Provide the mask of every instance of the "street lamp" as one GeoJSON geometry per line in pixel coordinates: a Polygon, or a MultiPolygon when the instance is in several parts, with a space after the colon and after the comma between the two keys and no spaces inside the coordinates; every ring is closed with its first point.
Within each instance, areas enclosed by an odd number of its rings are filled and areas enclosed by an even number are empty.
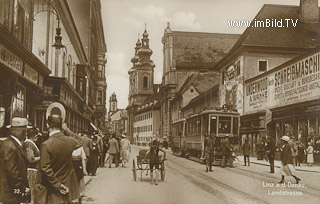
{"type": "Polygon", "coordinates": [[[58,25],[56,29],[55,43],[51,46],[54,47],[57,49],[59,49],[65,47],[62,43],[62,37],[60,36],[61,34],[60,21],[60,17],[59,19],[58,13],[54,6],[50,3],[50,0],[48,1],[43,0],[46,4],[54,10],[54,13],[52,10],[48,9],[43,10],[36,12],[33,16],[33,20],[35,20],[34,16],[35,17],[38,14],[42,12],[44,12],[46,11],[51,13],[55,15],[57,19],[58,23],[58,25]]]}

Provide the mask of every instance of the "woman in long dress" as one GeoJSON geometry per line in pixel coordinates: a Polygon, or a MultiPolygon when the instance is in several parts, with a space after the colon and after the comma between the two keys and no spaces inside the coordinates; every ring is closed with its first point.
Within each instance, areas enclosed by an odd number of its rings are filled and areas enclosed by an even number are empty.
{"type": "Polygon", "coordinates": [[[314,149],[311,143],[312,142],[308,142],[308,147],[306,151],[307,153],[307,162],[308,166],[312,166],[312,165],[314,162],[314,156],[313,158],[314,149]]]}

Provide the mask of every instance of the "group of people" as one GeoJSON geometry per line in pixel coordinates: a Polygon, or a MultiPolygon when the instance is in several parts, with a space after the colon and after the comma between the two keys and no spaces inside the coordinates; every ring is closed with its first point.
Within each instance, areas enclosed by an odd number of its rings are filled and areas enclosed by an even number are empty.
{"type": "Polygon", "coordinates": [[[130,153],[131,153],[130,141],[127,139],[126,135],[123,134],[121,139],[114,134],[113,134],[111,139],[109,141],[109,156],[108,161],[109,159],[109,168],[111,168],[113,163],[115,163],[116,168],[117,167],[119,166],[119,162],[121,161],[122,165],[125,169],[128,162],[130,153]]]}
{"type": "MultiPolygon", "coordinates": [[[[215,144],[216,142],[214,137],[212,136],[207,136],[205,140],[204,145],[206,165],[206,172],[213,172],[212,167],[212,163],[214,160],[214,151],[216,151],[215,144]]],[[[221,148],[222,156],[221,167],[223,168],[225,167],[228,162],[231,168],[232,166],[233,168],[233,159],[234,161],[233,154],[233,148],[231,144],[230,143],[228,136],[225,136],[225,137],[221,139],[221,148]]]]}
{"type": "MultiPolygon", "coordinates": [[[[49,134],[47,138],[40,133],[38,129],[29,125],[26,118],[14,117],[11,121],[11,125],[7,126],[5,131],[1,131],[0,138],[0,202],[5,204],[14,203],[80,203],[84,195],[85,187],[84,176],[87,175],[95,176],[98,167],[103,167],[106,159],[106,154],[109,148],[113,148],[112,139],[109,142],[109,137],[98,133],[94,133],[90,136],[85,134],[76,134],[71,131],[63,121],[61,115],[49,115],[47,121],[48,132],[49,134]]],[[[129,140],[124,139],[120,141],[122,147],[130,148],[130,144],[129,140]]],[[[128,154],[122,153],[122,160],[127,162],[128,154]]]]}

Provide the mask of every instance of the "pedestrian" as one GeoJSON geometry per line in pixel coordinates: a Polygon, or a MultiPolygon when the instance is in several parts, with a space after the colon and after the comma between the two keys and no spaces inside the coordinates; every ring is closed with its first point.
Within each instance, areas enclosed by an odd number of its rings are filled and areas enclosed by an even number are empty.
{"type": "Polygon", "coordinates": [[[250,144],[249,144],[247,139],[245,139],[245,144],[243,144],[242,148],[244,159],[244,166],[246,166],[246,159],[248,162],[248,166],[250,166],[250,144]]]}
{"type": "Polygon", "coordinates": [[[229,161],[230,167],[233,167],[233,163],[232,154],[233,149],[229,141],[229,140],[228,136],[225,136],[224,140],[222,142],[222,152],[223,156],[221,166],[223,169],[228,161],[229,161]]]}
{"type": "Polygon", "coordinates": [[[89,138],[86,134],[82,134],[81,138],[82,144],[83,142],[83,147],[86,157],[85,166],[85,170],[86,168],[87,173],[91,173],[93,172],[89,171],[89,166],[90,168],[89,162],[91,162],[91,158],[92,144],[92,139],[89,138]]]}
{"type": "Polygon", "coordinates": [[[85,193],[85,185],[84,176],[88,175],[88,174],[85,167],[86,163],[86,157],[85,152],[83,147],[79,147],[79,148],[73,151],[72,154],[72,161],[73,165],[76,175],[78,183],[80,195],[79,203],[81,203],[83,197],[85,193]]]}
{"type": "Polygon", "coordinates": [[[11,129],[9,131],[10,136],[8,135],[6,140],[3,141],[1,145],[0,152],[0,202],[7,203],[23,203],[30,202],[31,198],[27,175],[27,161],[23,153],[22,146],[23,142],[26,137],[27,125],[28,123],[26,118],[13,117],[10,125],[6,127],[11,129]]]}
{"type": "Polygon", "coordinates": [[[91,159],[92,157],[92,167],[91,174],[92,176],[96,176],[96,172],[99,165],[99,155],[101,151],[100,152],[100,147],[98,141],[98,135],[93,135],[92,150],[91,159]]]}
{"type": "Polygon", "coordinates": [[[121,153],[122,163],[122,167],[124,167],[125,168],[127,163],[128,163],[129,158],[129,154],[131,153],[130,141],[127,139],[126,135],[123,134],[122,136],[121,143],[121,153]]]}
{"type": "Polygon", "coordinates": [[[314,149],[311,143],[312,142],[308,142],[308,146],[306,150],[307,154],[307,162],[308,166],[312,166],[314,162],[314,157],[313,152],[314,154],[314,149]]]}
{"type": "Polygon", "coordinates": [[[301,179],[296,176],[295,169],[293,162],[292,153],[290,145],[288,143],[290,139],[288,136],[282,136],[281,141],[282,139],[283,147],[282,145],[281,160],[281,173],[282,177],[280,183],[284,183],[284,180],[286,175],[291,176],[295,178],[297,185],[301,179]]]}
{"type": "Polygon", "coordinates": [[[98,147],[99,151],[99,159],[98,161],[99,167],[104,167],[104,161],[103,154],[104,150],[103,137],[102,138],[101,134],[97,133],[96,136],[97,134],[97,141],[99,148],[98,147]]]}
{"type": "Polygon", "coordinates": [[[295,140],[295,137],[291,136],[289,141],[288,143],[291,148],[292,154],[293,163],[296,167],[297,163],[297,157],[296,159],[298,152],[298,147],[295,140]]]}
{"type": "Polygon", "coordinates": [[[39,133],[37,128],[32,128],[27,131],[27,138],[24,142],[23,149],[23,151],[28,161],[28,165],[27,172],[28,181],[31,192],[31,203],[34,203],[34,186],[38,172],[40,161],[40,151],[36,144],[34,143],[37,141],[39,133]]]}
{"type": "Polygon", "coordinates": [[[303,143],[302,144],[301,139],[299,139],[298,142],[298,150],[297,161],[297,165],[300,166],[301,164],[302,163],[303,163],[305,156],[305,149],[303,143]]]}
{"type": "Polygon", "coordinates": [[[111,168],[113,160],[114,158],[115,160],[115,164],[117,168],[119,166],[118,162],[118,158],[117,156],[119,152],[119,144],[117,140],[116,141],[116,136],[114,133],[112,136],[112,139],[109,140],[109,168],[111,168]]]}
{"type": "Polygon", "coordinates": [[[212,167],[212,162],[214,158],[214,154],[213,156],[214,150],[214,141],[212,136],[207,136],[204,143],[205,151],[206,168],[206,172],[208,172],[208,170],[211,172],[213,172],[212,167]]]}
{"type": "Polygon", "coordinates": [[[274,173],[274,159],[276,146],[275,144],[274,137],[270,136],[268,136],[267,141],[267,146],[266,151],[268,158],[270,166],[270,173],[274,173]]]}
{"type": "MultiPolygon", "coordinates": [[[[166,158],[166,154],[165,151],[160,148],[159,147],[159,142],[155,137],[151,143],[149,150],[148,150],[145,155],[147,158],[147,154],[148,155],[150,159],[150,163],[149,164],[150,170],[151,184],[153,184],[153,168],[155,168],[155,185],[158,185],[159,177],[159,151],[162,151],[164,154],[164,159],[166,158]]],[[[146,158],[145,159],[146,161],[146,158]]]]}
{"type": "Polygon", "coordinates": [[[257,160],[262,160],[261,151],[262,151],[261,148],[261,142],[258,142],[256,146],[257,160]]]}
{"type": "Polygon", "coordinates": [[[71,133],[66,126],[66,124],[62,124],[62,117],[58,115],[49,115],[47,124],[49,133],[49,138],[41,144],[40,151],[40,158],[41,184],[47,188],[47,204],[68,203],[79,199],[80,197],[79,189],[76,175],[73,167],[72,160],[72,152],[78,148],[82,146],[81,139],[76,135],[71,133]],[[66,134],[67,132],[70,137],[62,133],[62,128],[66,134]]]}

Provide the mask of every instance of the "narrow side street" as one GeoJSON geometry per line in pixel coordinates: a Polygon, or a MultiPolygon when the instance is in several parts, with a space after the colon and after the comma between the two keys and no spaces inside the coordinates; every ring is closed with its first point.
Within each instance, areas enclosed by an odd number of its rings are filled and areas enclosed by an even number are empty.
{"type": "Polygon", "coordinates": [[[124,168],[102,168],[98,169],[98,174],[87,185],[87,193],[83,203],[94,203],[98,204],[113,203],[119,204],[126,203],[172,203],[176,204],[185,203],[274,203],[281,203],[284,199],[290,203],[319,203],[320,199],[320,189],[317,185],[320,181],[319,173],[301,172],[297,172],[298,176],[302,179],[301,185],[297,186],[288,187],[289,182],[295,185],[294,178],[286,178],[286,187],[275,187],[280,179],[279,169],[277,167],[275,175],[268,173],[269,167],[252,163],[250,167],[245,166],[241,163],[235,162],[235,168],[227,168],[213,167],[214,172],[206,173],[204,165],[182,158],[174,156],[168,151],[165,163],[166,171],[166,175],[164,181],[160,181],[158,186],[150,185],[150,176],[143,172],[142,181],[140,179],[140,171],[138,171],[138,177],[137,181],[133,181],[132,166],[132,158],[136,159],[139,149],[134,146],[131,156],[130,167],[124,168]],[[281,191],[296,192],[303,195],[272,195],[272,193],[281,191]]]}

